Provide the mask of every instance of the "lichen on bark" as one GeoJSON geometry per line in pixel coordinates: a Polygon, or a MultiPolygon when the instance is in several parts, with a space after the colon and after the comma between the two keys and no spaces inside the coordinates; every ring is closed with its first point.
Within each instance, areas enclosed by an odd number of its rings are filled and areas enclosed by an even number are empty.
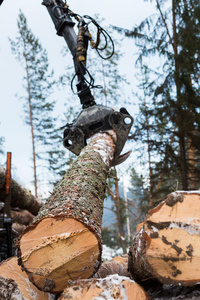
{"type": "Polygon", "coordinates": [[[44,205],[40,210],[34,221],[37,223],[37,221],[45,217],[52,217],[56,216],[71,217],[77,219],[85,224],[97,233],[99,238],[100,238],[102,216],[103,212],[103,201],[105,197],[106,180],[108,175],[108,171],[114,155],[115,143],[115,139],[113,140],[114,134],[100,133],[102,134],[96,134],[91,140],[88,146],[86,146],[79,156],[68,170],[60,182],[55,187],[52,193],[44,205]]]}

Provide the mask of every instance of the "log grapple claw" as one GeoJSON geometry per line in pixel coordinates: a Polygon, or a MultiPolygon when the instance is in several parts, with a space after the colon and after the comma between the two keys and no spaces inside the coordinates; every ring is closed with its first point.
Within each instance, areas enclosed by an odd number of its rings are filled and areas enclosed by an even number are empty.
{"type": "Polygon", "coordinates": [[[96,133],[114,129],[117,137],[117,141],[114,156],[113,165],[119,164],[125,160],[130,154],[130,151],[120,157],[120,154],[128,137],[131,127],[133,123],[133,117],[129,114],[125,108],[121,108],[119,112],[111,108],[105,106],[99,105],[94,105],[87,108],[83,109],[75,120],[70,124],[66,124],[64,132],[63,144],[65,148],[66,148],[75,154],[79,155],[82,149],[87,145],[87,141],[90,137],[96,133]]]}

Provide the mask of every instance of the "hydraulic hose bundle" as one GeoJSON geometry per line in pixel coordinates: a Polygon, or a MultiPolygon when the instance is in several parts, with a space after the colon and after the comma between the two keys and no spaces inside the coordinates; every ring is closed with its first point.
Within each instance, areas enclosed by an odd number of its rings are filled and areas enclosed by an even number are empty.
{"type": "Polygon", "coordinates": [[[65,126],[63,144],[69,150],[78,155],[82,149],[86,144],[86,140],[94,134],[98,132],[112,129],[116,132],[117,138],[117,143],[115,153],[115,159],[113,163],[115,165],[120,163],[126,159],[130,153],[120,156],[123,147],[128,137],[133,122],[133,118],[129,114],[125,108],[121,108],[119,112],[105,106],[97,105],[91,92],[91,89],[101,87],[94,84],[94,80],[86,66],[88,44],[90,40],[91,47],[96,50],[99,56],[103,59],[109,59],[114,53],[114,44],[112,39],[108,33],[91,17],[87,15],[81,16],[71,11],[65,0],[44,0],[42,4],[45,5],[51,17],[59,36],[63,36],[71,52],[74,62],[75,74],[71,81],[71,87],[74,93],[73,82],[76,77],[78,82],[76,85],[79,98],[83,108],[76,120],[72,123],[65,126]],[[96,29],[96,40],[93,39],[89,27],[92,23],[96,29]],[[75,22],[78,22],[78,34],[76,35],[74,28],[75,22]],[[109,44],[111,44],[111,52],[106,56],[106,50],[109,44]]]}

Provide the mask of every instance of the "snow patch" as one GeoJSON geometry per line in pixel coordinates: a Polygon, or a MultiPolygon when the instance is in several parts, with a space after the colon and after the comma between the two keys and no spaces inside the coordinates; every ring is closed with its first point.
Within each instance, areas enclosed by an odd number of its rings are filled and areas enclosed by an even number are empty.
{"type": "Polygon", "coordinates": [[[123,252],[122,248],[117,249],[113,249],[105,245],[103,245],[102,258],[105,261],[109,261],[113,259],[113,258],[117,256],[121,256],[123,253],[123,252]]]}
{"type": "Polygon", "coordinates": [[[177,196],[184,193],[185,194],[199,194],[200,196],[200,190],[195,190],[187,191],[183,191],[179,190],[181,191],[177,191],[170,193],[174,196],[177,196]]]}
{"type": "Polygon", "coordinates": [[[120,276],[116,274],[112,275],[110,275],[103,279],[98,279],[100,286],[104,287],[104,283],[105,281],[109,289],[104,289],[98,297],[93,298],[93,300],[99,300],[112,299],[116,299],[116,295],[114,294],[119,290],[120,295],[120,299],[127,300],[128,300],[128,298],[126,294],[126,291],[124,286],[123,281],[131,281],[130,278],[124,276],[120,276]],[[114,292],[115,289],[115,293],[112,292],[114,292]]]}
{"type": "Polygon", "coordinates": [[[196,235],[200,236],[200,231],[199,227],[196,227],[189,224],[191,223],[177,223],[179,224],[172,222],[169,227],[169,229],[174,229],[172,228],[178,229],[182,229],[186,231],[191,235],[196,235]],[[188,225],[190,226],[187,226],[188,225]]]}

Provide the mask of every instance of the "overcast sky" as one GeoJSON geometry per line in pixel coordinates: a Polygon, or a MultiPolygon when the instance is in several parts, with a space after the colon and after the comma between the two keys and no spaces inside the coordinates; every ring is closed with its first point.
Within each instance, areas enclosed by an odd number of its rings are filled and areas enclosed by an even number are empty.
{"type": "MultiPolygon", "coordinates": [[[[30,130],[24,122],[23,115],[22,104],[15,95],[22,93],[22,77],[23,71],[11,52],[8,37],[14,39],[17,34],[17,19],[20,8],[25,15],[29,26],[36,37],[38,37],[43,46],[48,52],[48,56],[52,67],[58,73],[64,71],[63,60],[60,53],[61,49],[66,45],[64,39],[57,36],[54,26],[46,9],[39,0],[4,0],[0,8],[0,18],[1,22],[0,31],[0,95],[1,99],[0,114],[0,136],[5,137],[6,141],[3,148],[5,152],[12,152],[13,177],[26,187],[33,191],[31,181],[33,176],[32,173],[31,149],[30,130]]],[[[88,15],[93,16],[98,12],[101,18],[105,18],[105,24],[110,24],[129,29],[132,29],[134,25],[138,25],[143,19],[150,15],[155,11],[154,4],[141,0],[126,0],[122,1],[116,0],[83,0],[69,0],[67,2],[71,10],[81,15],[88,15]]],[[[129,40],[124,42],[123,53],[124,51],[126,60],[122,71],[127,73],[129,81],[133,84],[134,78],[134,64],[133,41],[129,40]]],[[[0,158],[0,165],[4,164],[6,159],[6,154],[4,159],[0,158]]]]}

